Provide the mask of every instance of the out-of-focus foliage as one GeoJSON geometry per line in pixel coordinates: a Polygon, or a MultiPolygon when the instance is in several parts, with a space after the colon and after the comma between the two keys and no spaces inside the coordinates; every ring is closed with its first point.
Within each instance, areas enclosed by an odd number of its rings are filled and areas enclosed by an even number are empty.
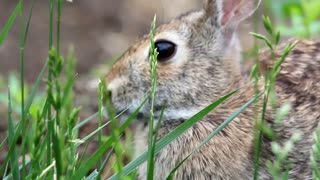
{"type": "Polygon", "coordinates": [[[289,36],[308,37],[312,37],[320,34],[320,0],[283,0],[279,1],[271,0],[267,0],[266,3],[268,8],[272,11],[273,17],[278,22],[277,29],[280,30],[283,35],[289,36]]]}
{"type": "MultiPolygon", "coordinates": [[[[2,77],[0,77],[0,103],[3,105],[7,106],[8,102],[7,86],[6,88],[3,84],[7,84],[10,89],[11,95],[12,104],[12,108],[14,112],[20,115],[21,113],[21,109],[20,109],[22,98],[21,100],[21,95],[22,89],[20,84],[20,80],[18,79],[18,75],[14,73],[10,73],[7,82],[4,81],[2,77]]],[[[35,118],[38,110],[42,109],[42,107],[44,103],[44,96],[39,94],[35,97],[34,102],[31,106],[30,109],[30,115],[35,118]]],[[[29,89],[28,85],[25,85],[24,88],[25,93],[28,94],[29,90],[29,89]]],[[[25,99],[26,101],[26,96],[25,99]]]]}

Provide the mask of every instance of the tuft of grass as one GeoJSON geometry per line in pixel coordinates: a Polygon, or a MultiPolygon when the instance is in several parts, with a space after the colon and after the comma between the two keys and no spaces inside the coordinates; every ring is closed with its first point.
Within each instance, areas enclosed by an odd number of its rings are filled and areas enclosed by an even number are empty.
{"type": "Polygon", "coordinates": [[[290,162],[286,162],[288,158],[289,154],[293,149],[294,145],[297,141],[301,140],[301,136],[302,134],[298,132],[295,132],[287,142],[286,141],[282,147],[279,143],[273,142],[271,143],[271,147],[272,151],[275,155],[275,159],[273,162],[269,160],[266,163],[267,168],[273,179],[277,180],[284,179],[288,179],[288,173],[290,169],[290,162]],[[284,168],[287,171],[283,174],[282,172],[284,168]]]}
{"type": "MultiPolygon", "coordinates": [[[[94,152],[92,156],[91,156],[85,161],[84,161],[75,173],[73,177],[73,179],[80,179],[83,177],[93,168],[97,161],[99,161],[102,157],[104,153],[114,145],[113,143],[117,143],[117,142],[114,138],[114,136],[112,136],[106,140],[97,151],[94,152]]],[[[130,122],[132,122],[138,114],[144,105],[147,101],[149,96],[147,96],[142,102],[140,105],[118,129],[118,132],[121,133],[129,126],[130,122]]],[[[93,133],[89,134],[89,136],[93,136],[95,133],[99,131],[99,129],[98,129],[93,133]]],[[[124,171],[124,175],[128,175],[130,173],[126,174],[125,172],[125,168],[122,170],[124,171]]],[[[84,139],[90,139],[86,137],[85,137],[84,139]]],[[[116,118],[118,117],[113,117],[116,118]]]]}
{"type": "Polygon", "coordinates": [[[149,179],[153,179],[154,171],[154,158],[155,144],[154,139],[157,137],[154,137],[154,102],[156,90],[156,86],[157,80],[156,82],[157,59],[158,53],[156,48],[155,47],[155,43],[154,39],[156,28],[155,29],[156,19],[156,15],[155,15],[151,26],[150,39],[150,51],[149,60],[151,72],[151,89],[150,100],[151,104],[150,113],[149,128],[148,147],[148,151],[147,172],[147,178],[149,179]]]}
{"type": "MultiPolygon", "coordinates": [[[[8,22],[5,27],[0,37],[0,45],[1,45],[8,33],[10,28],[16,17],[19,12],[20,16],[20,76],[21,84],[20,82],[21,90],[21,115],[20,120],[16,129],[13,133],[13,137],[11,140],[8,154],[16,154],[15,149],[15,145],[17,141],[20,134],[26,134],[25,131],[26,122],[25,114],[26,116],[25,109],[26,109],[24,101],[25,101],[25,97],[24,99],[25,94],[24,89],[25,91],[24,76],[24,48],[26,43],[27,37],[29,31],[29,27],[32,17],[34,2],[35,1],[32,1],[31,6],[28,17],[26,27],[24,28],[23,5],[23,0],[20,0],[14,11],[10,17],[8,22]]],[[[22,176],[24,176],[26,172],[25,167],[26,162],[25,159],[25,155],[26,154],[22,153],[22,176]]],[[[23,153],[24,149],[24,146],[26,142],[24,138],[21,147],[23,153]]],[[[1,168],[0,175],[0,176],[3,175],[4,169],[5,168],[1,168]]],[[[8,158],[6,158],[4,164],[8,164],[8,158]]],[[[11,99],[10,99],[8,107],[12,108],[11,107],[11,99]]],[[[29,109],[31,105],[26,107],[29,111],[29,109]]],[[[3,142],[5,142],[7,138],[5,138],[3,142]]]]}
{"type": "MultiPolygon", "coordinates": [[[[279,43],[280,37],[280,31],[276,32],[273,28],[270,18],[263,16],[263,24],[270,38],[260,34],[255,33],[251,33],[254,37],[265,42],[265,44],[269,47],[272,57],[273,62],[274,60],[274,65],[271,70],[267,70],[264,76],[264,93],[262,109],[261,118],[260,120],[256,115],[255,127],[256,127],[255,153],[254,160],[254,180],[258,179],[258,175],[260,162],[261,146],[262,144],[263,132],[266,132],[266,128],[270,135],[274,134],[271,129],[266,126],[265,119],[267,111],[267,107],[269,104],[270,96],[275,95],[274,85],[278,74],[280,70],[280,66],[283,62],[291,50],[295,47],[296,43],[290,44],[286,46],[282,55],[278,60],[275,56],[275,51],[276,47],[279,43]]],[[[251,76],[254,77],[258,76],[258,72],[254,69],[251,73],[251,76]]],[[[272,102],[272,107],[275,108],[276,102],[272,102]]],[[[257,107],[255,111],[258,111],[257,107]]]]}

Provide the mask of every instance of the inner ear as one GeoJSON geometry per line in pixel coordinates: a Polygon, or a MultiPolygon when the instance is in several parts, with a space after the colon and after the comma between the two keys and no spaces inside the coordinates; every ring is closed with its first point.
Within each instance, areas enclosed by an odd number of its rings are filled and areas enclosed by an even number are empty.
{"type": "Polygon", "coordinates": [[[258,6],[261,0],[204,0],[205,4],[204,10],[205,8],[206,15],[205,17],[210,19],[212,21],[210,22],[215,21],[215,23],[219,24],[224,27],[236,27],[239,23],[247,18],[254,13],[258,6]]]}
{"type": "Polygon", "coordinates": [[[240,22],[244,20],[253,14],[257,8],[261,0],[221,0],[222,6],[222,12],[221,25],[224,26],[229,26],[227,25],[233,26],[237,26],[240,22]]]}
{"type": "Polygon", "coordinates": [[[229,22],[232,17],[233,17],[238,13],[237,10],[239,6],[239,4],[242,2],[239,0],[223,0],[222,9],[222,15],[221,24],[224,26],[229,22]]]}

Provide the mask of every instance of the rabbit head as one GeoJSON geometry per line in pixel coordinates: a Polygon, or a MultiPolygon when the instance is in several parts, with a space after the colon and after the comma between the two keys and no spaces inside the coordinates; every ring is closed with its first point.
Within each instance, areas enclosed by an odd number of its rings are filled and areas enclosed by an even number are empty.
{"type": "MultiPolygon", "coordinates": [[[[240,49],[238,39],[235,32],[239,23],[248,17],[254,12],[260,1],[250,0],[205,0],[203,9],[199,11],[191,12],[173,20],[167,24],[160,26],[156,29],[155,40],[155,45],[158,51],[157,82],[155,98],[155,115],[159,114],[165,101],[167,103],[164,115],[165,119],[188,118],[205,106],[211,103],[223,94],[232,89],[239,79],[240,73],[240,49]]],[[[148,36],[144,36],[124,53],[113,66],[106,79],[108,86],[108,90],[111,91],[111,99],[115,109],[119,111],[128,108],[131,113],[138,107],[146,95],[150,91],[151,83],[151,70],[149,64],[149,59],[150,41],[148,36]]],[[[140,114],[147,116],[151,105],[147,102],[140,114]]]]}

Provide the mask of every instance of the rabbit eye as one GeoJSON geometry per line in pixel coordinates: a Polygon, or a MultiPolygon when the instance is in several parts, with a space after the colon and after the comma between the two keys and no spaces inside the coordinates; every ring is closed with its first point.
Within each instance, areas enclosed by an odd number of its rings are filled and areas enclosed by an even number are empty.
{"type": "Polygon", "coordinates": [[[157,50],[159,54],[158,55],[158,62],[163,62],[168,60],[175,54],[176,50],[176,45],[173,43],[169,41],[165,40],[159,40],[155,42],[155,47],[157,50]]]}

